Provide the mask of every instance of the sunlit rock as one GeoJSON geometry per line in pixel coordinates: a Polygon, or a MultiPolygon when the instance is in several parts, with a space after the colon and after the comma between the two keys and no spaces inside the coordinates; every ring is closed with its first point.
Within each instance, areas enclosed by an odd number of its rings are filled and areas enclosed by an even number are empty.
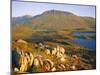
{"type": "Polygon", "coordinates": [[[65,53],[65,49],[62,47],[60,47],[60,51],[63,55],[65,53]]]}
{"type": "Polygon", "coordinates": [[[39,55],[35,57],[33,61],[34,66],[38,66],[36,67],[43,65],[43,60],[42,62],[43,58],[43,57],[39,55]]]}
{"type": "Polygon", "coordinates": [[[24,72],[27,71],[28,65],[27,57],[24,55],[25,56],[21,55],[20,60],[20,64],[21,64],[20,68],[20,72],[24,72]]]}
{"type": "Polygon", "coordinates": [[[55,47],[52,51],[52,55],[55,55],[57,51],[55,47]]]}
{"type": "Polygon", "coordinates": [[[76,66],[74,65],[72,66],[71,67],[72,70],[76,70],[76,66]]]}
{"type": "Polygon", "coordinates": [[[19,69],[15,67],[14,70],[14,72],[19,72],[19,69]]]}
{"type": "Polygon", "coordinates": [[[36,57],[34,60],[34,64],[35,66],[39,66],[39,61],[36,57]]]}
{"type": "Polygon", "coordinates": [[[54,66],[51,70],[52,72],[56,71],[56,68],[54,66]]]}
{"type": "Polygon", "coordinates": [[[46,70],[47,71],[51,71],[54,65],[54,63],[49,59],[44,59],[43,61],[43,65],[46,70]]]}
{"type": "Polygon", "coordinates": [[[18,43],[20,43],[29,44],[27,42],[21,39],[15,41],[18,43]]]}
{"type": "Polygon", "coordinates": [[[45,50],[46,54],[50,54],[50,50],[48,49],[45,50]]]}
{"type": "Polygon", "coordinates": [[[30,59],[29,65],[32,66],[32,65],[34,58],[32,53],[29,53],[30,59]]]}
{"type": "Polygon", "coordinates": [[[62,64],[60,64],[56,66],[57,71],[63,71],[67,68],[62,64]]]}

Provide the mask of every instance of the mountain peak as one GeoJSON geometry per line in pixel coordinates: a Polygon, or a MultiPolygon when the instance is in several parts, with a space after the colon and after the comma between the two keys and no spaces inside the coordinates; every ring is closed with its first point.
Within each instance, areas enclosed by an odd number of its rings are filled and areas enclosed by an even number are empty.
{"type": "Polygon", "coordinates": [[[42,14],[62,14],[71,15],[75,15],[73,13],[65,11],[57,10],[49,10],[47,11],[46,11],[42,14]]]}
{"type": "Polygon", "coordinates": [[[22,17],[28,18],[32,18],[34,16],[30,15],[25,15],[22,17]]]}

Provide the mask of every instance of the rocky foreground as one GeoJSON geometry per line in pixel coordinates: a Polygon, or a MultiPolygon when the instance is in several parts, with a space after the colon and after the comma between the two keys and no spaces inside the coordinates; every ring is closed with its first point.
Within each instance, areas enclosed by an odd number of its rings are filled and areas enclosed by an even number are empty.
{"type": "Polygon", "coordinates": [[[96,57],[95,52],[91,51],[80,46],[74,45],[64,45],[43,43],[30,43],[20,39],[19,40],[13,41],[12,44],[12,74],[21,73],[31,73],[44,72],[48,72],[65,71],[69,71],[84,70],[95,69],[96,67],[96,57]]]}

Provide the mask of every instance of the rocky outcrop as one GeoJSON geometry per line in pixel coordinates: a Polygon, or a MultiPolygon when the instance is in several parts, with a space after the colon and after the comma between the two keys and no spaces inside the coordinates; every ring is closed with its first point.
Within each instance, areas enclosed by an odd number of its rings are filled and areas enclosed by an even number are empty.
{"type": "Polygon", "coordinates": [[[12,63],[14,71],[16,72],[16,71],[20,73],[22,72],[26,72],[28,69],[29,68],[32,66],[33,62],[33,54],[30,52],[25,52],[19,49],[16,49],[12,51],[12,62],[14,63],[12,63]]]}
{"type": "Polygon", "coordinates": [[[52,72],[57,71],[69,71],[76,70],[91,69],[92,67],[92,65],[88,63],[84,62],[83,58],[75,54],[73,54],[70,56],[65,53],[65,48],[61,46],[58,45],[54,47],[49,48],[49,46],[46,46],[43,44],[42,43],[38,45],[38,43],[36,47],[37,48],[34,48],[32,47],[33,50],[32,51],[28,50],[29,45],[30,44],[23,40],[18,40],[13,44],[15,45],[12,50],[12,68],[13,72],[18,73],[25,73],[29,72],[27,73],[40,72],[49,72],[54,71],[52,72]],[[23,48],[22,47],[21,49],[19,45],[23,45],[23,44],[27,46],[25,51],[23,48]]]}

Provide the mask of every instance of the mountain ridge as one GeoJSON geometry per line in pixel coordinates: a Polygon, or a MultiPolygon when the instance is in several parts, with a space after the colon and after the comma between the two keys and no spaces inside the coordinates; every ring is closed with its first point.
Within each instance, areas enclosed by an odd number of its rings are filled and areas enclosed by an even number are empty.
{"type": "Polygon", "coordinates": [[[93,26],[91,27],[95,26],[95,18],[91,17],[88,17],[78,16],[70,12],[57,10],[50,10],[46,11],[39,15],[28,17],[27,16],[19,17],[15,18],[15,21],[13,17],[12,19],[12,23],[13,25],[20,24],[18,25],[23,24],[25,24],[32,25],[35,30],[36,28],[39,29],[44,29],[51,30],[52,29],[53,30],[58,29],[56,30],[63,29],[67,29],[82,28],[87,28],[93,26]]]}

